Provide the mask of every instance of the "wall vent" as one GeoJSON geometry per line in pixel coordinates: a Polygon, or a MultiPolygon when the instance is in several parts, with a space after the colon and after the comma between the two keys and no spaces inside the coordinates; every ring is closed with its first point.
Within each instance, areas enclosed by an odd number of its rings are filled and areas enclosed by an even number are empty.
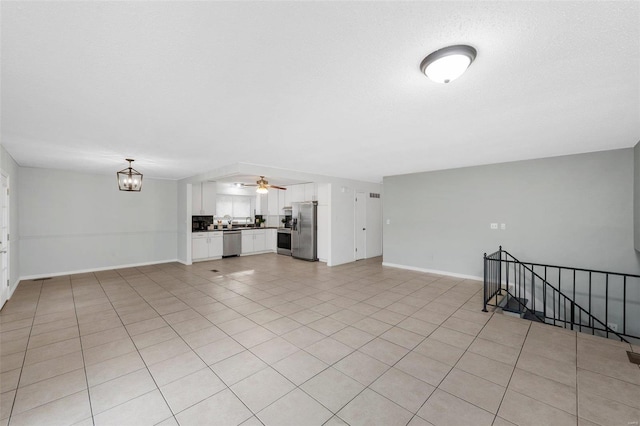
{"type": "Polygon", "coordinates": [[[369,194],[370,198],[380,198],[380,194],[378,193],[371,193],[369,194]]]}

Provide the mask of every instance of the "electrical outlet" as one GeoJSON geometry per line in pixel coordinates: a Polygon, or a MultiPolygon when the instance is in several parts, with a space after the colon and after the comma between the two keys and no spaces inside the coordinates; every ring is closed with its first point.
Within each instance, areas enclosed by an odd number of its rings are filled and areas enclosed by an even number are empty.
{"type": "Polygon", "coordinates": [[[607,326],[612,330],[616,332],[618,331],[618,325],[614,323],[607,323],[607,326]]]}
{"type": "Polygon", "coordinates": [[[498,228],[498,223],[491,223],[490,225],[490,229],[495,230],[499,229],[498,228]]]}

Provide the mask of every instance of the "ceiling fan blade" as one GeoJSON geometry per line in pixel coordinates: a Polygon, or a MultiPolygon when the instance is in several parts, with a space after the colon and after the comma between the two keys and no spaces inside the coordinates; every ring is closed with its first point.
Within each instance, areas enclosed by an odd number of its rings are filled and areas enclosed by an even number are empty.
{"type": "Polygon", "coordinates": [[[287,188],[274,185],[267,185],[271,188],[273,188],[281,190],[287,190],[287,188]]]}
{"type": "Polygon", "coordinates": [[[260,186],[257,184],[243,184],[243,186],[252,186],[250,187],[260,186]]]}

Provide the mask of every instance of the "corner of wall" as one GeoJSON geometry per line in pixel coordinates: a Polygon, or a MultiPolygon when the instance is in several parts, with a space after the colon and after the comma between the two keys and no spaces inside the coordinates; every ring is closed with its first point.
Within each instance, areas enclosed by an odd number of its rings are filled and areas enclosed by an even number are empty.
{"type": "Polygon", "coordinates": [[[11,249],[9,260],[9,274],[10,286],[9,297],[10,297],[20,281],[20,239],[19,220],[20,216],[18,207],[19,199],[18,183],[19,179],[19,166],[12,156],[6,150],[0,142],[0,169],[9,177],[9,186],[10,190],[9,199],[10,208],[9,215],[9,231],[10,237],[9,241],[11,249]]]}
{"type": "Polygon", "coordinates": [[[634,190],[634,246],[636,251],[640,252],[640,141],[634,146],[634,182],[633,186],[634,190]]]}

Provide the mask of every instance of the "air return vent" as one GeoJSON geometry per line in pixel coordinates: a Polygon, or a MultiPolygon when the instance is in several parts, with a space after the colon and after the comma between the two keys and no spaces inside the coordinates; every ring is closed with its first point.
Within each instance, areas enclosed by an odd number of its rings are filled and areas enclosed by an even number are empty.
{"type": "Polygon", "coordinates": [[[380,198],[380,194],[378,193],[371,193],[369,194],[370,198],[380,198]]]}

